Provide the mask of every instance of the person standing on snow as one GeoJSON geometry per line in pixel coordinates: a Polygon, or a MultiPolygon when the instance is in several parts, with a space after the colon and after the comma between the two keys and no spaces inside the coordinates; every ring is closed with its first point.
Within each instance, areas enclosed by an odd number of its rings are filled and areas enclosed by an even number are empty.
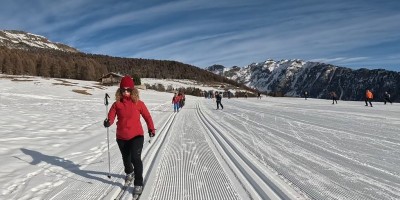
{"type": "Polygon", "coordinates": [[[337,96],[335,92],[333,90],[331,93],[331,97],[333,101],[334,102],[331,104],[335,104],[335,101],[337,105],[337,96]]]}
{"type": "Polygon", "coordinates": [[[221,103],[222,97],[217,91],[216,93],[216,97],[215,95],[217,106],[217,111],[219,108],[219,104],[221,107],[221,109],[223,109],[223,105],[221,103]]]}
{"type": "Polygon", "coordinates": [[[386,91],[385,90],[384,97],[384,104],[386,105],[387,102],[390,102],[392,105],[392,101],[390,99],[390,94],[386,91]]]}
{"type": "Polygon", "coordinates": [[[174,106],[174,112],[179,112],[180,104],[180,96],[176,94],[178,93],[174,93],[174,97],[172,99],[172,103],[174,106]]]}
{"type": "Polygon", "coordinates": [[[121,79],[120,86],[117,90],[115,96],[116,100],[113,104],[108,113],[108,118],[104,120],[104,127],[108,127],[112,125],[117,117],[118,121],[117,120],[116,140],[121,153],[124,166],[124,170],[126,174],[125,180],[125,184],[130,184],[134,177],[134,183],[133,194],[141,194],[143,190],[143,165],[141,157],[144,139],[144,134],[140,119],[140,115],[145,119],[150,137],[155,137],[155,130],[152,118],[145,104],[139,98],[139,91],[134,86],[134,82],[130,76],[126,75],[121,79]]]}
{"type": "Polygon", "coordinates": [[[180,96],[180,102],[179,103],[181,109],[185,104],[185,96],[183,92],[181,92],[177,94],[179,95],[177,96],[180,96]]]}
{"type": "Polygon", "coordinates": [[[365,101],[366,105],[364,106],[368,106],[368,101],[370,105],[372,107],[373,107],[371,102],[373,99],[373,94],[368,88],[366,91],[365,97],[365,101]]]}
{"type": "Polygon", "coordinates": [[[306,90],[304,93],[305,100],[307,100],[308,96],[308,92],[306,90]]]}

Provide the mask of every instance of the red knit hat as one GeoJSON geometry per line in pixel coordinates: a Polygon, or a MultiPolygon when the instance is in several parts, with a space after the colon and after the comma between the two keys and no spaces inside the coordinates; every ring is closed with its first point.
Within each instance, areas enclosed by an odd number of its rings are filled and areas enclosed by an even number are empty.
{"type": "Polygon", "coordinates": [[[133,89],[134,87],[134,82],[132,78],[128,75],[124,76],[121,80],[120,84],[120,88],[129,88],[133,89]]]}

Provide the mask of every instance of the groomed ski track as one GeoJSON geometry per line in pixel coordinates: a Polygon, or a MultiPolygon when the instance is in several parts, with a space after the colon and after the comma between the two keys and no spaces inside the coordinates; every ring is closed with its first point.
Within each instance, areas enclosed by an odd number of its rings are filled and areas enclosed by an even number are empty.
{"type": "Polygon", "coordinates": [[[256,164],[257,161],[249,159],[247,155],[231,141],[222,134],[221,130],[216,127],[215,123],[209,121],[207,116],[201,111],[202,107],[200,101],[192,108],[190,104],[180,111],[177,115],[177,121],[181,121],[187,119],[192,119],[171,128],[171,135],[166,144],[165,155],[162,157],[160,166],[152,188],[153,192],[149,194],[148,199],[183,199],[187,198],[194,199],[299,199],[300,197],[295,191],[280,186],[281,182],[275,178],[274,181],[268,179],[267,170],[256,164]],[[233,174],[228,177],[227,174],[233,174]]]}

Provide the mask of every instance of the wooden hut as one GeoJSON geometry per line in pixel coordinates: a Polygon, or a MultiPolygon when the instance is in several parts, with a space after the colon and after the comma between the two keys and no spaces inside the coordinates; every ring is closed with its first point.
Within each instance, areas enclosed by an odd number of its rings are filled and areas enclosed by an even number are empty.
{"type": "Polygon", "coordinates": [[[124,77],[121,75],[116,73],[110,72],[112,73],[109,73],[105,75],[99,79],[97,80],[103,85],[112,85],[119,84],[121,80],[124,77]]]}

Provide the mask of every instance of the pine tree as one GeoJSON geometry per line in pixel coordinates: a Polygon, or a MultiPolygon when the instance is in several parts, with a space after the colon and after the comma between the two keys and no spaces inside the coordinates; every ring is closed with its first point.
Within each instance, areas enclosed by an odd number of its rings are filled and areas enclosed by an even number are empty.
{"type": "Polygon", "coordinates": [[[35,62],[34,62],[32,57],[27,56],[23,56],[23,62],[22,62],[24,67],[23,69],[23,73],[27,75],[32,75],[32,76],[36,75],[36,69],[35,62]]]}
{"type": "Polygon", "coordinates": [[[50,66],[49,68],[47,57],[43,56],[42,56],[39,61],[37,65],[37,71],[39,76],[48,77],[50,77],[50,66]]]}
{"type": "Polygon", "coordinates": [[[50,72],[51,70],[51,76],[54,77],[59,78],[63,77],[61,75],[61,68],[58,61],[53,59],[51,61],[50,72]]]}
{"type": "Polygon", "coordinates": [[[9,74],[13,75],[11,74],[13,74],[12,63],[10,58],[9,55],[6,55],[4,58],[2,69],[2,73],[9,74]]]}
{"type": "Polygon", "coordinates": [[[141,85],[141,79],[138,75],[134,74],[133,77],[133,78],[135,85],[141,85]]]}

